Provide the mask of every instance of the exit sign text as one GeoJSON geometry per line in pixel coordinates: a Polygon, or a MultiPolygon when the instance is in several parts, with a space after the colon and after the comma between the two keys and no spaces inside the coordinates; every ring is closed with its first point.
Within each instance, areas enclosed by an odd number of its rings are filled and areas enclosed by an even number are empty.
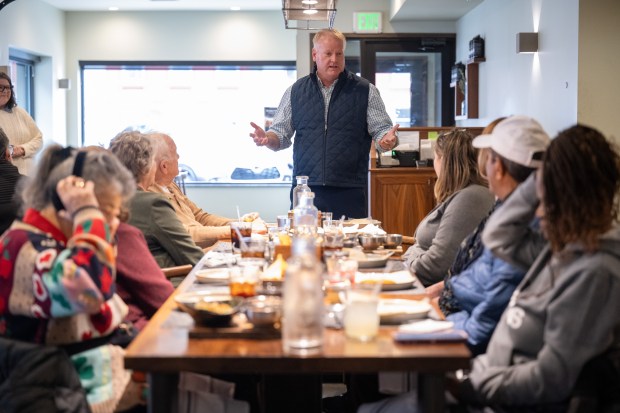
{"type": "Polygon", "coordinates": [[[381,33],[382,29],[382,12],[354,12],[354,18],[353,27],[355,33],[381,33]]]}

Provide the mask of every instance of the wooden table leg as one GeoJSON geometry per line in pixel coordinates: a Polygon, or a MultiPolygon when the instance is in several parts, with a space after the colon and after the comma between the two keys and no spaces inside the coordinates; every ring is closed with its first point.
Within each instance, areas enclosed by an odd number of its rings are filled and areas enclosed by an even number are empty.
{"type": "Polygon", "coordinates": [[[148,413],[176,413],[178,410],[178,387],[179,375],[174,373],[170,374],[162,373],[148,373],[148,382],[149,386],[148,391],[148,403],[147,407],[148,413]]]}
{"type": "Polygon", "coordinates": [[[261,388],[262,398],[262,404],[261,409],[262,413],[281,412],[312,413],[320,413],[322,405],[322,394],[321,375],[267,375],[263,376],[261,388]]]}
{"type": "Polygon", "coordinates": [[[420,373],[418,377],[418,395],[420,403],[425,413],[443,413],[445,406],[445,387],[446,381],[444,373],[420,373]]]}

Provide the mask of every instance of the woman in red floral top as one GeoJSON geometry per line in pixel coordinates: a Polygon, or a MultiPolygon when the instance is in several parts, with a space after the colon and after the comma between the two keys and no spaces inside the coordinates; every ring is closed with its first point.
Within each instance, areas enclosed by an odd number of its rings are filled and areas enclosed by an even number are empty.
{"type": "Polygon", "coordinates": [[[53,145],[46,150],[40,159],[37,174],[27,184],[22,193],[25,209],[23,220],[14,222],[0,240],[0,336],[12,339],[62,347],[66,349],[78,371],[90,405],[94,412],[114,411],[129,379],[129,373],[123,370],[122,349],[107,343],[107,339],[116,329],[127,313],[127,307],[115,292],[115,259],[112,241],[119,222],[118,217],[122,205],[135,193],[135,183],[132,176],[111,153],[79,152],[73,149],[53,145]]]}

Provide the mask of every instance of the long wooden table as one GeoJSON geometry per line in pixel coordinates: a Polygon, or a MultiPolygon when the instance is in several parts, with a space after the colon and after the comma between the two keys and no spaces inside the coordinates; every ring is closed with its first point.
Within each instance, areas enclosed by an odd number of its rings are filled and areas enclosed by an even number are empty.
{"type": "MultiPolygon", "coordinates": [[[[443,412],[444,405],[445,373],[469,367],[470,354],[464,343],[437,343],[399,344],[393,341],[391,335],[396,327],[382,326],[378,336],[373,342],[363,343],[348,339],[341,330],[325,329],[323,349],[319,354],[306,356],[284,355],[280,339],[259,340],[247,339],[188,339],[188,327],[177,325],[170,321],[177,309],[173,296],[169,298],[127,350],[125,357],[125,368],[147,372],[150,386],[148,409],[151,413],[157,412],[168,413],[177,411],[177,382],[179,372],[193,372],[207,374],[260,374],[264,376],[264,412],[283,411],[282,395],[295,394],[295,408],[287,411],[319,413],[321,404],[320,375],[337,372],[360,373],[387,371],[416,371],[419,375],[419,394],[426,412],[443,412]],[[299,380],[290,380],[292,374],[299,380]]],[[[176,289],[175,294],[192,289],[195,281],[195,268],[176,289]]]]}

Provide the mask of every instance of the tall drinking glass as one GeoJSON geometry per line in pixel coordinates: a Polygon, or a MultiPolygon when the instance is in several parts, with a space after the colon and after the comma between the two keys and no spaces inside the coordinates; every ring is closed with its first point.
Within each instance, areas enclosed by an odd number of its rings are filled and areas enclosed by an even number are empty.
{"type": "Polygon", "coordinates": [[[381,287],[381,283],[355,283],[350,286],[346,293],[346,299],[344,321],[344,328],[346,336],[350,338],[362,341],[369,341],[375,338],[378,333],[380,318],[378,312],[379,292],[381,287]]]}

